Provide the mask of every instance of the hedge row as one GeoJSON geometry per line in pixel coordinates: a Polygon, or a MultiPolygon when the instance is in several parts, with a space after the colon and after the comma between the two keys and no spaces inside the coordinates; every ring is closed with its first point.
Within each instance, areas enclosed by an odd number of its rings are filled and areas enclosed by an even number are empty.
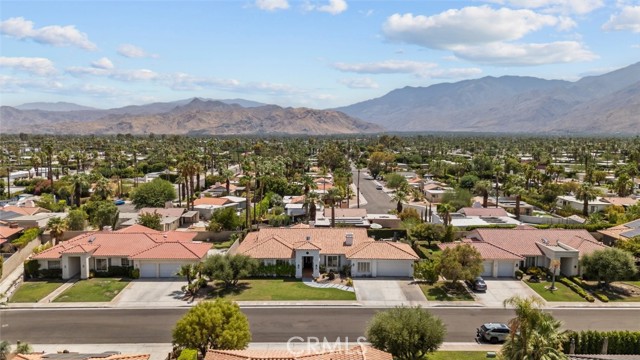
{"type": "Polygon", "coordinates": [[[24,248],[28,243],[37,238],[40,234],[40,229],[36,227],[37,228],[31,228],[24,231],[22,235],[18,238],[12,241],[11,243],[19,248],[24,248]]]}
{"type": "Polygon", "coordinates": [[[595,301],[594,297],[589,294],[581,287],[566,278],[563,277],[558,279],[559,282],[565,285],[580,296],[590,302],[594,302],[595,301]]]}
{"type": "Polygon", "coordinates": [[[574,339],[575,349],[575,354],[600,354],[606,337],[608,340],[607,354],[614,354],[640,355],[640,331],[608,331],[604,332],[588,330],[589,331],[570,332],[563,346],[565,353],[569,353],[571,343],[571,339],[574,339]]]}
{"type": "Polygon", "coordinates": [[[385,239],[392,238],[397,239],[408,238],[407,231],[406,229],[367,229],[367,233],[369,237],[376,239],[385,239]]]}
{"type": "MultiPolygon", "coordinates": [[[[594,293],[593,291],[593,296],[603,302],[609,302],[609,298],[604,294],[597,291],[595,291],[594,293]]],[[[579,286],[579,287],[584,288],[586,287],[586,284],[578,277],[574,276],[569,278],[572,282],[579,286]]]]}
{"type": "Polygon", "coordinates": [[[600,230],[607,229],[613,225],[606,223],[598,223],[596,224],[546,224],[534,225],[535,228],[540,229],[574,229],[572,230],[580,229],[584,229],[590,232],[594,232],[600,230]]]}
{"type": "Polygon", "coordinates": [[[422,259],[430,259],[430,251],[422,246],[416,246],[416,248],[414,249],[418,256],[422,259]]]}
{"type": "Polygon", "coordinates": [[[294,277],[296,272],[296,268],[294,264],[281,264],[267,265],[261,264],[255,271],[253,275],[255,276],[262,277],[276,276],[279,277],[294,277]]]}

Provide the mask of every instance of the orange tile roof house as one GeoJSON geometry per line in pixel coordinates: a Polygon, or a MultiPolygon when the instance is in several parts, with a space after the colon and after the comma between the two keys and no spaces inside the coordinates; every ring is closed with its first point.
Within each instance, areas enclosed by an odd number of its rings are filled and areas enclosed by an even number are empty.
{"type": "Polygon", "coordinates": [[[338,271],[345,266],[351,267],[352,277],[373,277],[388,276],[409,277],[413,276],[413,263],[420,258],[408,244],[388,241],[376,241],[368,237],[366,229],[353,228],[266,228],[256,232],[249,233],[240,244],[232,253],[244,254],[260,260],[265,264],[275,264],[281,262],[295,265],[297,279],[309,274],[317,278],[320,274],[319,269],[322,265],[328,270],[338,271]]]}
{"type": "Polygon", "coordinates": [[[24,230],[22,227],[12,226],[0,226],[0,244],[3,244],[5,242],[10,241],[19,237],[21,232],[24,230]]]}
{"type": "Polygon", "coordinates": [[[118,352],[106,352],[98,354],[95,353],[91,354],[85,354],[73,352],[65,352],[67,353],[46,354],[42,353],[18,354],[13,358],[19,360],[149,360],[151,356],[150,354],[121,354],[118,352]]]}
{"type": "MultiPolygon", "coordinates": [[[[559,272],[568,276],[572,276],[580,274],[579,260],[585,255],[607,247],[599,242],[586,230],[550,229],[542,230],[526,226],[522,226],[514,229],[477,229],[471,232],[464,242],[472,245],[479,251],[484,260],[484,270],[482,276],[491,277],[513,277],[516,269],[524,267],[536,266],[549,267],[550,261],[556,259],[560,260],[559,272]]],[[[441,249],[459,244],[440,244],[441,249]]]]}
{"type": "Polygon", "coordinates": [[[640,219],[623,224],[619,225],[606,229],[597,231],[604,236],[603,241],[608,244],[612,244],[620,240],[624,241],[640,235],[640,219]]]}
{"type": "Polygon", "coordinates": [[[210,244],[191,241],[197,235],[192,232],[179,232],[173,231],[161,232],[147,228],[141,225],[134,225],[118,231],[108,231],[92,232],[81,235],[61,243],[34,256],[40,265],[40,269],[61,269],[63,279],[68,279],[78,275],[83,279],[88,278],[90,271],[107,272],[110,267],[131,267],[139,269],[141,278],[174,277],[181,265],[199,262],[205,258],[210,248],[210,244]]]}
{"type": "Polygon", "coordinates": [[[313,351],[281,350],[209,350],[203,360],[392,360],[392,354],[374,348],[369,346],[354,346],[347,349],[320,349],[313,351]]]}

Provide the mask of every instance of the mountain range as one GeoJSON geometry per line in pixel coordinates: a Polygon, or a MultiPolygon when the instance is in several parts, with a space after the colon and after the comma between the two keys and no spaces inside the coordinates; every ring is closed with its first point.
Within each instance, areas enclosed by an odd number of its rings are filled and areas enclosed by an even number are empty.
{"type": "Polygon", "coordinates": [[[306,108],[285,108],[242,99],[217,100],[196,98],[109,109],[98,109],[70,103],[29,103],[14,107],[0,106],[0,128],[7,133],[67,134],[71,128],[76,134],[113,134],[120,133],[143,134],[152,133],[201,135],[224,134],[307,134],[312,135],[331,134],[372,133],[388,131],[421,132],[447,131],[558,134],[640,134],[640,62],[602,75],[585,77],[575,82],[515,76],[491,77],[432,85],[428,87],[408,87],[394,90],[381,97],[335,109],[317,110],[306,108]]]}
{"type": "Polygon", "coordinates": [[[399,131],[467,131],[533,133],[593,133],[616,134],[640,133],[640,62],[630,66],[602,75],[585,77],[575,82],[514,76],[486,77],[480,79],[438,84],[427,87],[407,87],[391,91],[382,97],[335,109],[363,120],[399,131]]]}
{"type": "Polygon", "coordinates": [[[104,110],[96,109],[65,111],[57,111],[34,109],[26,110],[5,106],[0,107],[0,118],[3,131],[7,133],[70,134],[116,134],[120,133],[143,134],[222,135],[227,134],[306,134],[315,135],[361,133],[372,133],[384,131],[382,127],[353,118],[335,110],[317,110],[305,108],[284,108],[274,105],[266,105],[246,100],[227,100],[232,104],[219,101],[195,98],[167,103],[157,103],[104,110]]]}

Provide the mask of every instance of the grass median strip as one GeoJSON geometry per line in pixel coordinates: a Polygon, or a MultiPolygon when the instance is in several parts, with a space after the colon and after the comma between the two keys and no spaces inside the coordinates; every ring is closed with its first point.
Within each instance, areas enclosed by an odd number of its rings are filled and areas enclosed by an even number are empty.
{"type": "Polygon", "coordinates": [[[430,360],[482,360],[487,358],[487,351],[438,351],[426,356],[430,360]]]}
{"type": "Polygon", "coordinates": [[[52,301],[57,302],[109,302],[129,284],[129,281],[118,278],[92,278],[94,279],[83,280],[79,281],[61,294],[55,299],[52,301]]]}
{"type": "Polygon", "coordinates": [[[9,301],[12,303],[34,303],[39,301],[44,298],[65,283],[61,280],[53,280],[51,281],[29,281],[22,284],[13,295],[9,301]]]}
{"type": "Polygon", "coordinates": [[[231,300],[242,301],[266,301],[270,300],[277,301],[312,300],[356,300],[356,293],[332,288],[314,288],[304,284],[300,280],[286,279],[253,279],[249,280],[241,280],[236,288],[229,289],[225,289],[220,286],[216,286],[212,291],[211,295],[214,297],[224,297],[231,300]]]}

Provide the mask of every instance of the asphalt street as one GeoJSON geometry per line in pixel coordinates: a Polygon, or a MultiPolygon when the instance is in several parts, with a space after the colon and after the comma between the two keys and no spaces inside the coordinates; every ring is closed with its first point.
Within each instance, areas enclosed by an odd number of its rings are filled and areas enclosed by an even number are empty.
{"type": "MultiPolygon", "coordinates": [[[[365,170],[361,170],[360,175],[360,192],[367,201],[367,205],[361,205],[361,208],[365,208],[369,214],[387,214],[390,209],[396,205],[391,202],[391,198],[381,190],[376,190],[376,182],[373,180],[365,180],[365,170]]],[[[353,181],[357,187],[358,175],[357,170],[353,170],[353,181]]]]}
{"type": "MultiPolygon", "coordinates": [[[[0,311],[0,339],[14,342],[18,340],[41,344],[171,343],[171,330],[177,321],[188,309],[95,309],[5,310],[0,311]]],[[[347,336],[350,341],[364,335],[367,323],[379,309],[367,308],[337,308],[321,307],[269,308],[242,308],[249,319],[254,342],[286,342],[293,337],[307,338],[312,337],[334,341],[339,337],[343,342],[347,336]]],[[[580,330],[592,329],[603,330],[640,330],[640,309],[585,309],[553,309],[552,314],[564,322],[567,329],[580,330]]],[[[476,327],[486,322],[507,322],[513,315],[513,310],[477,308],[429,308],[431,312],[442,319],[447,327],[446,342],[469,342],[474,340],[476,327]]]]}

